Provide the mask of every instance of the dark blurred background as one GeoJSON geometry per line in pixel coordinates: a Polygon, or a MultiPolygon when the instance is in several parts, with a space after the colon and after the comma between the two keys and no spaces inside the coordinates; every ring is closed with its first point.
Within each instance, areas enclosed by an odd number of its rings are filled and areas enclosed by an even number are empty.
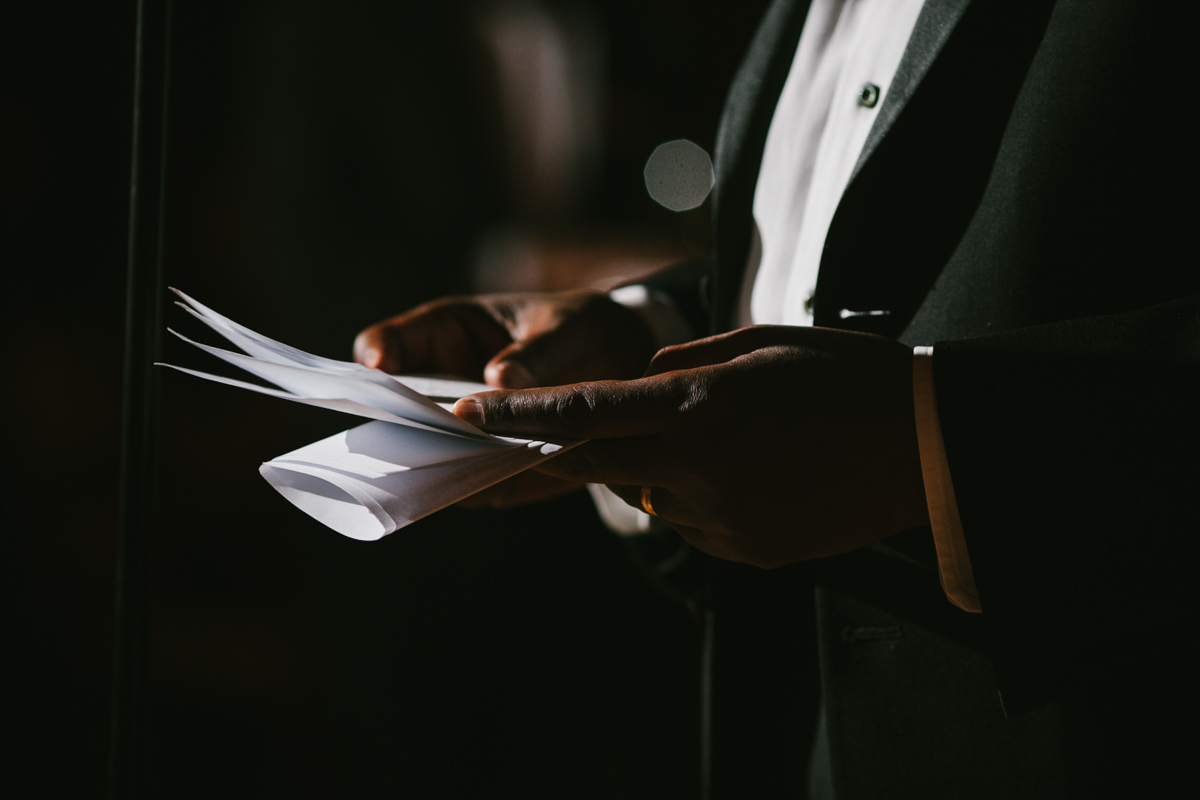
{"type": "MultiPolygon", "coordinates": [[[[511,513],[446,510],[376,543],[351,542],[284,503],[257,475],[258,463],[353,424],[344,417],[163,373],[153,580],[146,797],[476,797],[503,791],[549,797],[687,797],[697,788],[697,630],[688,615],[645,584],[581,495],[511,513]]],[[[679,0],[354,2],[183,0],[175,4],[167,205],[166,281],[254,329],[323,356],[346,358],[357,330],[445,292],[607,286],[708,249],[707,205],[680,214],[657,206],[646,194],[641,169],[657,144],[685,137],[711,152],[723,94],[765,1],[736,4],[679,0]]],[[[6,543],[10,549],[11,691],[9,784],[23,797],[97,797],[104,791],[108,735],[135,2],[60,5],[26,3],[6,11],[7,91],[0,98],[0,200],[5,236],[8,456],[6,543]]],[[[164,339],[165,360],[209,370],[205,357],[164,339]]],[[[169,324],[196,334],[183,312],[167,311],[169,324]]]]}

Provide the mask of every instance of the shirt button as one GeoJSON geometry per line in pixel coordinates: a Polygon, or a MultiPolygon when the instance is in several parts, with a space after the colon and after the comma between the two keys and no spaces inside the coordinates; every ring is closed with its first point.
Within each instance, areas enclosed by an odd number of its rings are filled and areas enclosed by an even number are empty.
{"type": "Polygon", "coordinates": [[[880,94],[880,87],[869,82],[862,85],[858,93],[857,101],[860,106],[867,108],[874,108],[878,102],[880,94]]]}

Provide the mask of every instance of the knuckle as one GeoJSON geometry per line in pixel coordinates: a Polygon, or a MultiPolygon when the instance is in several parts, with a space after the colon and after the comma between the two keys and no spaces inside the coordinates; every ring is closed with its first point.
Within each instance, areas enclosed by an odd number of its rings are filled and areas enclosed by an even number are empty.
{"type": "Polygon", "coordinates": [[[522,413],[527,403],[519,396],[511,396],[507,391],[499,391],[483,393],[475,397],[482,410],[485,423],[489,425],[503,425],[516,422],[523,416],[528,416],[522,413]]]}
{"type": "Polygon", "coordinates": [[[706,371],[691,371],[686,374],[679,374],[672,377],[670,384],[670,390],[672,395],[676,400],[678,412],[686,414],[697,410],[702,407],[709,396],[711,385],[710,377],[706,371]]]}
{"type": "Polygon", "coordinates": [[[588,422],[596,408],[597,401],[596,394],[590,385],[583,385],[561,391],[556,393],[553,400],[553,412],[566,435],[573,436],[581,434],[586,428],[588,422]]]}

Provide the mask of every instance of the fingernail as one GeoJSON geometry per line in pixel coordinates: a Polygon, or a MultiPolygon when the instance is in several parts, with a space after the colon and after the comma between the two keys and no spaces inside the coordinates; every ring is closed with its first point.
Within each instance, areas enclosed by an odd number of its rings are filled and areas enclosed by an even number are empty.
{"type": "Polygon", "coordinates": [[[532,387],[534,382],[531,374],[524,366],[516,362],[506,361],[496,365],[497,381],[501,387],[511,389],[520,389],[532,387]]]}
{"type": "Polygon", "coordinates": [[[382,355],[379,349],[374,347],[366,348],[361,360],[364,366],[374,369],[378,367],[382,359],[382,355]]]}
{"type": "Polygon", "coordinates": [[[483,410],[480,404],[475,400],[471,398],[463,398],[458,400],[453,408],[453,413],[461,419],[477,427],[483,426],[483,410]]]}

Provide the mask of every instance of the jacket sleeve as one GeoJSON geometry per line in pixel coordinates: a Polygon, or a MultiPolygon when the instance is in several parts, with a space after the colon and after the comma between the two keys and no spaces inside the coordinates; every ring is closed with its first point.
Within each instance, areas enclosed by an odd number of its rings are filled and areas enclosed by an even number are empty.
{"type": "Polygon", "coordinates": [[[1196,500],[1200,482],[1200,298],[1190,298],[1133,312],[1068,321],[991,336],[939,343],[935,346],[934,375],[940,420],[967,544],[973,562],[999,687],[1011,713],[1054,698],[1085,666],[1106,660],[1134,658],[1157,638],[1173,635],[1193,618],[1194,593],[1188,591],[1198,530],[1196,500]]]}

